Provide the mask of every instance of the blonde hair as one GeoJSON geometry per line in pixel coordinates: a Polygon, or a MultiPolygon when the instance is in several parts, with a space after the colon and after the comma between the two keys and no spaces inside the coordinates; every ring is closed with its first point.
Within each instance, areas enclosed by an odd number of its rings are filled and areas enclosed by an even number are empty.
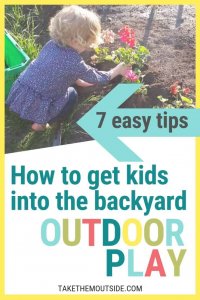
{"type": "Polygon", "coordinates": [[[83,8],[79,6],[71,6],[65,7],[56,14],[50,21],[49,30],[51,38],[58,42],[60,44],[64,46],[70,46],[70,43],[72,40],[82,47],[89,47],[96,44],[98,45],[100,40],[100,36],[101,28],[99,17],[93,12],[83,8]]]}

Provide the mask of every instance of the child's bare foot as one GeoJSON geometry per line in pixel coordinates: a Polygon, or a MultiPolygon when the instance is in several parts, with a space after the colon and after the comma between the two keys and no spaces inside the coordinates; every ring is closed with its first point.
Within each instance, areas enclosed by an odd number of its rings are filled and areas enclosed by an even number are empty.
{"type": "Polygon", "coordinates": [[[44,131],[47,127],[48,129],[49,125],[47,122],[47,124],[43,124],[35,123],[32,125],[32,130],[37,131],[44,131]]]}

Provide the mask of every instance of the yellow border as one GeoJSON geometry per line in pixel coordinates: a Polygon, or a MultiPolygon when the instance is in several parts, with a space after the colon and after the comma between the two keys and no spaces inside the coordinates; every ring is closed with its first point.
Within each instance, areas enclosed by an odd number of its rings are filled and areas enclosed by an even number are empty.
{"type": "MultiPolygon", "coordinates": [[[[1,137],[0,144],[0,190],[1,194],[0,201],[0,237],[1,241],[0,254],[0,299],[10,300],[23,299],[59,299],[67,295],[10,295],[8,296],[4,294],[4,139],[5,141],[4,132],[4,54],[4,5],[13,4],[32,4],[43,5],[54,4],[52,5],[86,4],[95,5],[93,4],[110,5],[134,5],[138,4],[171,5],[187,4],[196,6],[196,91],[197,107],[200,107],[200,0],[187,0],[183,1],[177,0],[176,1],[170,0],[161,0],[157,1],[153,0],[128,0],[120,1],[112,0],[108,1],[76,0],[70,1],[62,0],[58,1],[54,0],[1,0],[0,3],[0,66],[1,70],[0,91],[0,133],[1,137]]],[[[128,295],[113,295],[109,296],[101,295],[71,295],[66,297],[76,299],[92,297],[97,298],[105,297],[113,298],[128,298],[132,297],[145,300],[164,299],[174,300],[178,298],[186,300],[192,299],[190,300],[200,299],[200,278],[199,274],[200,254],[200,236],[197,229],[200,228],[200,220],[198,216],[200,212],[200,205],[197,200],[200,199],[200,138],[196,138],[196,153],[199,154],[196,158],[196,237],[197,244],[196,249],[196,295],[128,295]]]]}

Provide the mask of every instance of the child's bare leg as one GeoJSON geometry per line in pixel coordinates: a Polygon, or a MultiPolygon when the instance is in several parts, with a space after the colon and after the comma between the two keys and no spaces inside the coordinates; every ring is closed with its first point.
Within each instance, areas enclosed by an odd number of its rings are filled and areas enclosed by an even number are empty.
{"type": "Polygon", "coordinates": [[[48,124],[43,124],[36,123],[32,124],[32,130],[37,131],[44,131],[48,126],[48,124]]]}

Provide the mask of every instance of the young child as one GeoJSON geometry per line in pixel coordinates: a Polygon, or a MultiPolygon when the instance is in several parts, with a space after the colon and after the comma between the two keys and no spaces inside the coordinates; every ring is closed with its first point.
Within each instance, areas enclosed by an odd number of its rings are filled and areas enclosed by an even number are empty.
{"type": "Polygon", "coordinates": [[[7,99],[7,104],[11,110],[17,113],[23,119],[29,120],[33,122],[32,129],[36,131],[43,131],[47,126],[47,124],[59,120],[63,120],[72,110],[77,100],[77,94],[75,89],[71,86],[76,83],[77,85],[85,87],[97,84],[106,84],[111,80],[118,75],[124,75],[131,68],[123,64],[119,64],[108,72],[100,71],[87,65],[83,60],[80,53],[99,43],[101,30],[100,20],[96,14],[86,9],[76,6],[70,6],[64,8],[55,15],[51,20],[49,28],[51,39],[42,49],[37,59],[33,61],[19,77],[14,84],[7,99]]]}

